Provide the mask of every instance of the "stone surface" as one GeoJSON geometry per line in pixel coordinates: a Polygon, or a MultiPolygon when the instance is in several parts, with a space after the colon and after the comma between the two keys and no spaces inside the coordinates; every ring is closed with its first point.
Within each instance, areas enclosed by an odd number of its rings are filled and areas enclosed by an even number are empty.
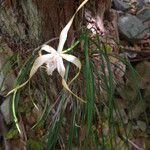
{"type": "Polygon", "coordinates": [[[2,89],[3,79],[4,81],[4,76],[3,72],[0,71],[0,88],[2,91],[1,87],[2,89]]]}
{"type": "Polygon", "coordinates": [[[129,2],[121,0],[113,0],[115,9],[118,10],[123,11],[127,11],[130,7],[129,2]]]}
{"type": "Polygon", "coordinates": [[[149,3],[150,1],[150,0],[133,0],[136,2],[136,6],[141,7],[142,7],[149,3]]]}
{"type": "Polygon", "coordinates": [[[138,13],[136,16],[141,20],[144,22],[150,21],[150,7],[148,8],[146,8],[139,12],[138,13]]]}
{"type": "Polygon", "coordinates": [[[1,104],[0,109],[1,112],[6,123],[6,124],[10,124],[12,122],[12,118],[10,106],[10,97],[9,97],[7,98],[6,98],[4,102],[1,104]]]}
{"type": "Polygon", "coordinates": [[[118,25],[120,34],[124,37],[129,41],[134,41],[139,40],[144,38],[147,33],[148,30],[148,26],[145,24],[139,19],[137,17],[130,14],[127,14],[124,16],[119,17],[118,21],[118,25]]]}
{"type": "Polygon", "coordinates": [[[6,43],[2,43],[0,39],[1,44],[0,45],[0,71],[1,69],[0,76],[0,87],[4,79],[4,82],[2,88],[0,88],[0,92],[5,92],[5,94],[10,91],[13,87],[15,80],[15,76],[12,69],[11,68],[11,63],[9,61],[6,61],[8,58],[13,55],[12,51],[11,50],[6,43]],[[7,67],[4,67],[5,64],[6,66],[6,62],[7,62],[7,67]],[[3,67],[3,71],[2,69],[3,67]]]}
{"type": "Polygon", "coordinates": [[[140,8],[144,6],[145,4],[146,3],[142,0],[136,0],[138,8],[139,7],[140,8]]]}
{"type": "Polygon", "coordinates": [[[144,0],[145,3],[150,3],[150,0],[144,0]]]}
{"type": "MultiPolygon", "coordinates": [[[[11,50],[6,43],[2,42],[0,38],[0,44],[1,42],[0,47],[0,94],[4,94],[4,95],[12,89],[15,81],[15,76],[12,69],[11,68],[11,63],[9,61],[6,61],[10,56],[14,55],[13,54],[11,50]],[[7,68],[6,65],[5,67],[6,63],[7,62],[7,68]]],[[[12,117],[10,101],[11,101],[9,96],[8,98],[4,99],[4,100],[0,106],[0,110],[4,119],[7,124],[11,123],[12,121],[12,117]]]]}

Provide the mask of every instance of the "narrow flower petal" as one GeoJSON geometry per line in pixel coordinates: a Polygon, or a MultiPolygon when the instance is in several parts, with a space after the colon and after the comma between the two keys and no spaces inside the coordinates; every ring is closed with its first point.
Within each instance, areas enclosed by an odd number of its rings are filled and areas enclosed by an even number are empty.
{"type": "Polygon", "coordinates": [[[76,57],[72,55],[68,54],[61,54],[60,56],[66,60],[72,63],[78,67],[80,70],[81,68],[81,64],[80,60],[76,57]]]}
{"type": "Polygon", "coordinates": [[[60,34],[59,42],[57,50],[59,54],[60,53],[62,52],[62,51],[67,38],[68,32],[70,28],[75,17],[75,16],[82,7],[86,4],[88,0],[84,0],[80,5],[72,17],[67,24],[63,29],[60,34]]]}
{"type": "Polygon", "coordinates": [[[76,57],[72,55],[66,54],[61,54],[61,57],[70,62],[77,66],[79,69],[79,71],[77,73],[72,79],[69,83],[68,85],[70,85],[78,76],[80,72],[81,68],[81,64],[80,60],[76,57]]]}
{"type": "Polygon", "coordinates": [[[57,51],[52,47],[48,45],[43,45],[41,48],[41,50],[44,50],[49,53],[56,53],[57,51]]]}
{"type": "Polygon", "coordinates": [[[65,69],[63,61],[61,57],[59,56],[57,60],[57,68],[58,72],[61,76],[63,79],[65,75],[65,69]]]}
{"type": "Polygon", "coordinates": [[[85,101],[81,98],[76,95],[76,94],[71,91],[66,82],[64,78],[62,80],[62,84],[66,90],[67,90],[78,99],[82,102],[86,103],[86,101],[85,101]]]}
{"type": "Polygon", "coordinates": [[[29,78],[31,78],[37,71],[40,66],[41,66],[53,57],[54,56],[50,54],[46,54],[46,55],[39,56],[35,61],[33,64],[33,65],[30,72],[29,78]]]}

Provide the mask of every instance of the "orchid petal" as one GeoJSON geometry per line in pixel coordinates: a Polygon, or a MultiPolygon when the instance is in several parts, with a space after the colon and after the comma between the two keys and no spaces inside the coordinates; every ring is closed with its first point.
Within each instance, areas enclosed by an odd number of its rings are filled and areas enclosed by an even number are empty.
{"type": "Polygon", "coordinates": [[[49,53],[56,53],[57,51],[52,47],[48,45],[43,45],[41,48],[41,50],[44,50],[49,53]]]}
{"type": "Polygon", "coordinates": [[[80,72],[81,68],[81,64],[80,60],[76,57],[72,55],[66,54],[61,54],[61,57],[70,62],[77,66],[79,69],[78,73],[75,75],[69,83],[68,85],[70,85],[78,76],[80,72]]]}
{"type": "Polygon", "coordinates": [[[62,84],[66,90],[67,90],[78,99],[83,102],[86,103],[86,101],[85,101],[81,98],[79,97],[74,93],[70,90],[64,78],[62,80],[62,84]]]}
{"type": "Polygon", "coordinates": [[[46,54],[46,55],[39,56],[35,61],[33,64],[33,65],[30,72],[29,78],[31,78],[37,71],[40,66],[41,66],[53,57],[54,56],[50,54],[46,54]]]}
{"type": "Polygon", "coordinates": [[[60,53],[62,52],[62,51],[67,38],[68,32],[70,28],[75,17],[75,16],[82,7],[86,4],[88,0],[84,0],[78,8],[68,23],[63,29],[60,34],[59,42],[57,50],[59,54],[60,53]]]}
{"type": "Polygon", "coordinates": [[[65,69],[63,61],[61,57],[58,57],[57,62],[57,68],[58,72],[61,76],[63,79],[65,75],[65,69]]]}
{"type": "Polygon", "coordinates": [[[72,55],[68,54],[61,54],[60,56],[66,60],[72,63],[78,67],[80,70],[81,68],[81,64],[80,60],[76,57],[72,55]]]}
{"type": "Polygon", "coordinates": [[[7,96],[21,88],[27,84],[31,78],[36,72],[41,65],[42,65],[47,61],[53,57],[54,56],[50,54],[46,54],[46,55],[39,56],[35,61],[33,64],[33,65],[30,72],[29,79],[27,81],[20,85],[8,92],[6,96],[7,96]]]}

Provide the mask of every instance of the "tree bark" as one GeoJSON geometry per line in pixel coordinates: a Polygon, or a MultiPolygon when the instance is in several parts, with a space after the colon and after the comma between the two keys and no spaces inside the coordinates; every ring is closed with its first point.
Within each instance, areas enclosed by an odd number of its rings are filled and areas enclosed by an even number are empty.
{"type": "MultiPolygon", "coordinates": [[[[73,15],[76,9],[83,0],[82,1],[78,0],[25,0],[27,1],[21,0],[7,0],[3,1],[0,7],[0,25],[1,29],[0,33],[6,38],[7,36],[8,43],[13,43],[17,44],[19,42],[18,41],[26,45],[23,47],[35,47],[43,42],[55,37],[58,37],[62,29],[73,15]]],[[[111,0],[89,0],[86,6],[96,12],[95,13],[94,16],[96,17],[97,21],[97,25],[102,31],[103,29],[103,18],[104,14],[108,11],[111,5],[111,0]]],[[[74,34],[79,28],[82,16],[80,11],[79,15],[76,16],[76,21],[74,21],[73,26],[72,26],[70,31],[69,32],[69,37],[67,43],[71,44],[71,42],[74,38],[74,34]]]]}
{"type": "MultiPolygon", "coordinates": [[[[76,6],[80,3],[78,1],[68,0],[63,0],[65,1],[59,0],[29,0],[25,1],[21,0],[20,1],[16,0],[5,0],[0,8],[1,17],[0,18],[1,36],[5,37],[5,39],[9,40],[9,43],[16,43],[17,45],[16,39],[18,42],[18,40],[27,45],[38,45],[52,38],[57,37],[58,37],[61,31],[66,24],[72,16],[76,10],[76,6]]],[[[69,32],[69,37],[70,41],[67,43],[70,43],[73,39],[74,35],[74,32],[77,28],[77,24],[80,22],[78,18],[78,22],[73,24],[70,31],[69,32]]]]}

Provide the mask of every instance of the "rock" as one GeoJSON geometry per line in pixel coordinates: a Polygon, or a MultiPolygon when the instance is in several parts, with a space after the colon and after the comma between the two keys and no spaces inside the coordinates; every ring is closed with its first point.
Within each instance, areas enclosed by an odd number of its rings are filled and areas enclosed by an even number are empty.
{"type": "Polygon", "coordinates": [[[5,95],[6,93],[7,92],[8,92],[12,89],[15,82],[15,78],[16,78],[13,71],[11,67],[11,62],[9,62],[8,58],[12,56],[13,54],[13,53],[7,44],[3,42],[2,43],[0,39],[1,46],[0,49],[0,72],[1,70],[0,75],[0,88],[1,86],[2,85],[2,89],[0,89],[2,93],[5,89],[5,95]],[[5,64],[5,66],[7,65],[7,67],[4,67],[5,64]],[[4,81],[4,83],[2,82],[4,81]],[[7,64],[6,63],[7,61],[7,64]],[[3,86],[2,84],[3,83],[3,86]]]}
{"type": "Polygon", "coordinates": [[[140,8],[144,6],[145,4],[143,0],[137,0],[137,6],[140,8]]]}
{"type": "Polygon", "coordinates": [[[150,0],[144,0],[145,3],[150,3],[150,0]]]}
{"type": "MultiPolygon", "coordinates": [[[[0,40],[1,45],[0,48],[0,93],[4,95],[11,90],[12,90],[15,80],[15,76],[12,69],[11,68],[11,62],[9,62],[8,58],[13,55],[12,51],[11,50],[7,44],[1,41],[1,38],[0,40]],[[7,65],[6,67],[6,63],[7,61],[7,65]]],[[[0,106],[0,110],[6,123],[9,124],[12,122],[12,113],[10,107],[11,106],[10,103],[10,97],[8,97],[5,99],[4,100],[0,106]]]]}
{"type": "Polygon", "coordinates": [[[135,16],[134,16],[130,14],[127,14],[124,16],[119,17],[118,22],[118,26],[120,34],[122,34],[123,38],[124,37],[129,41],[134,41],[142,39],[146,36],[148,30],[148,26],[145,24],[143,24],[143,22],[135,16]]]}
{"type": "Polygon", "coordinates": [[[150,21],[150,8],[146,8],[142,9],[142,11],[138,12],[137,17],[144,22],[150,21]]]}
{"type": "MultiPolygon", "coordinates": [[[[2,71],[0,71],[0,87],[1,89],[4,79],[4,75],[2,71]]],[[[2,88],[1,90],[3,90],[2,88]]]]}
{"type": "Polygon", "coordinates": [[[113,0],[115,9],[118,10],[122,11],[126,11],[130,9],[130,7],[129,2],[128,2],[121,0],[113,0]]]}
{"type": "Polygon", "coordinates": [[[136,6],[140,8],[144,7],[144,6],[150,2],[150,0],[135,0],[136,2],[136,6]]]}
{"type": "Polygon", "coordinates": [[[0,107],[0,110],[6,123],[6,124],[10,124],[11,123],[13,119],[12,118],[12,114],[11,116],[12,113],[10,107],[10,97],[6,98],[5,100],[0,107]]]}

